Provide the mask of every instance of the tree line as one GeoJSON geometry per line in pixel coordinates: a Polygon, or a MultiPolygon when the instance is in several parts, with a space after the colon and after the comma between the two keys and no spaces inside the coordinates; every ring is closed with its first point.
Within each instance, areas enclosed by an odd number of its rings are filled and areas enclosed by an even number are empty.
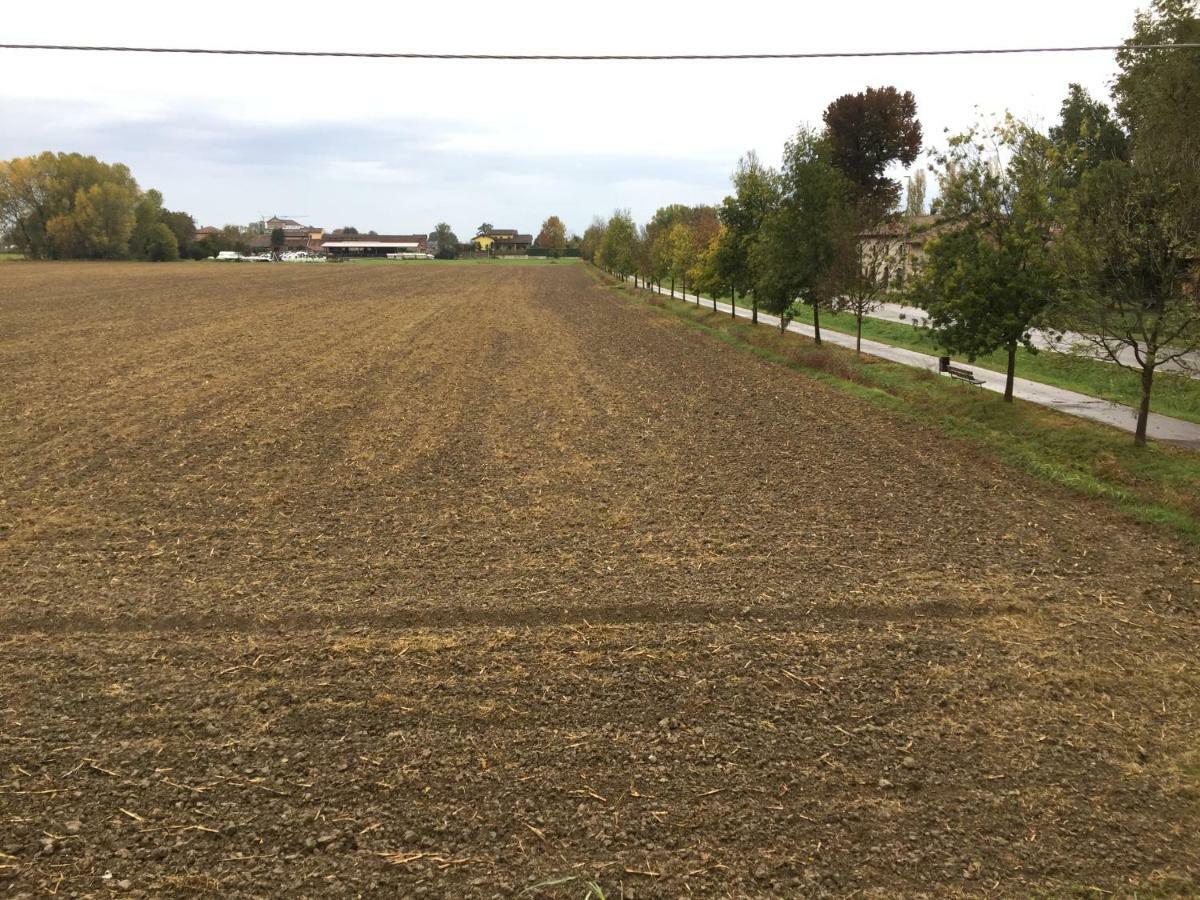
{"type": "Polygon", "coordinates": [[[974,358],[1000,350],[1008,355],[1004,400],[1012,402],[1018,348],[1036,352],[1031,332],[1038,327],[1080,335],[1114,363],[1139,371],[1142,389],[1134,440],[1144,444],[1155,372],[1164,364],[1200,350],[1200,51],[1138,50],[1137,45],[1200,43],[1200,23],[1193,0],[1157,0],[1135,19],[1133,35],[1118,54],[1111,107],[1071,84],[1058,121],[1045,132],[1012,117],[970,127],[928,155],[938,192],[931,205],[938,222],[913,277],[897,285],[898,241],[912,232],[914,218],[925,211],[924,170],[916,171],[904,190],[888,172],[913,165],[922,153],[922,132],[914,96],[889,85],[839,97],[826,107],[820,128],[802,126],[786,144],[779,168],[766,167],[753,151],[741,157],[732,176],[732,192],[717,206],[669,205],[639,226],[626,209],[594,220],[581,239],[581,254],[614,274],[650,283],[748,301],[755,322],[760,308],[779,316],[782,328],[804,309],[811,315],[819,346],[821,310],[847,311],[857,320],[860,350],[862,321],[887,294],[927,310],[933,338],[944,351],[974,358]]]}
{"type": "Polygon", "coordinates": [[[195,233],[195,222],[185,213],[166,209],[160,192],[141,189],[126,165],[102,163],[95,158],[74,153],[47,153],[0,162],[0,238],[33,259],[125,259],[178,260],[181,247],[192,243],[195,233]]]}

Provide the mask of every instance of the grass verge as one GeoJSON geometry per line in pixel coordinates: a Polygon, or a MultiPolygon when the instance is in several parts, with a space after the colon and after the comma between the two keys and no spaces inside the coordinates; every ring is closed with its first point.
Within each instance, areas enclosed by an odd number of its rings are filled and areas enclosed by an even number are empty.
{"type": "MultiPolygon", "coordinates": [[[[1140,374],[1113,364],[1060,352],[1044,351],[1033,353],[1021,348],[1018,352],[1016,373],[1020,377],[1097,397],[1136,408],[1140,402],[1140,374]]],[[[1200,380],[1161,372],[1156,374],[1152,397],[1152,410],[1160,414],[1200,423],[1200,380]]],[[[909,324],[866,318],[863,323],[863,338],[935,355],[941,355],[929,331],[909,324]]],[[[821,327],[849,334],[855,334],[855,318],[851,315],[822,311],[821,327]]],[[[1006,372],[1007,356],[1002,351],[977,358],[971,365],[997,372],[1006,372]]],[[[797,320],[811,324],[811,310],[797,320]]]]}
{"type": "Polygon", "coordinates": [[[1138,449],[1129,434],[1021,401],[1006,405],[998,396],[952,383],[929,372],[871,358],[860,358],[851,350],[829,345],[818,347],[804,336],[750,323],[707,308],[631,287],[588,267],[595,276],[628,299],[655,308],[686,325],[757,356],[804,371],[808,375],[923,426],[972,444],[1039,478],[1109,502],[1138,521],[1159,527],[1200,545],[1200,453],[1155,443],[1138,449]]]}
{"type": "MultiPolygon", "coordinates": [[[[1140,402],[1140,374],[1113,364],[1066,353],[1044,350],[1033,354],[1023,348],[1018,350],[1016,373],[1018,377],[1074,391],[1136,408],[1140,402]]],[[[1200,424],[1200,380],[1158,371],[1155,377],[1152,399],[1152,410],[1157,413],[1200,424]]],[[[929,331],[914,325],[866,317],[863,322],[863,338],[936,356],[941,355],[929,331]]],[[[857,333],[854,315],[821,310],[821,328],[851,335],[857,333]]],[[[1007,370],[1007,356],[1003,351],[978,357],[969,365],[1002,373],[1007,370]]],[[[811,310],[805,308],[795,321],[812,325],[811,310]]],[[[737,307],[750,309],[749,302],[739,297],[737,307]]],[[[728,296],[719,300],[728,304],[728,296]]]]}

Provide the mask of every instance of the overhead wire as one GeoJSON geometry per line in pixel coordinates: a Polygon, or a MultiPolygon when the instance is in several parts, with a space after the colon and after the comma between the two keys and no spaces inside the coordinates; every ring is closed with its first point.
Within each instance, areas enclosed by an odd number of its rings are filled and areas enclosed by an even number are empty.
{"type": "Polygon", "coordinates": [[[1052,54],[1112,51],[1159,51],[1200,50],[1200,43],[1135,44],[945,49],[723,53],[688,53],[616,54],[486,53],[295,50],[97,45],[23,43],[0,43],[0,50],[242,56],[417,60],[597,62],[618,61],[728,61],[841,59],[1052,54]]]}

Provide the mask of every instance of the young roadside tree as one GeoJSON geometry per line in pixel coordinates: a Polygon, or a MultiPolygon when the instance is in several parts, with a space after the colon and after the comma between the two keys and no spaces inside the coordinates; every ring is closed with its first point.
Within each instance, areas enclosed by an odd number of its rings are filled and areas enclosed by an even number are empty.
{"type": "MultiPolygon", "coordinates": [[[[1129,49],[1118,52],[1119,74],[1112,89],[1117,110],[1128,131],[1128,157],[1104,160],[1083,174],[1055,248],[1067,290],[1055,320],[1091,340],[1111,361],[1140,372],[1141,392],[1135,436],[1137,445],[1145,444],[1155,371],[1165,363],[1200,351],[1200,54],[1166,50],[1144,51],[1129,49]]],[[[1156,0],[1149,11],[1138,14],[1129,46],[1200,42],[1200,24],[1193,1],[1156,0]]]]}
{"type": "Polygon", "coordinates": [[[737,317],[737,284],[734,279],[739,267],[737,240],[723,223],[711,250],[710,259],[713,279],[723,286],[728,288],[730,293],[730,314],[733,319],[737,317]]]}
{"type": "Polygon", "coordinates": [[[940,212],[958,223],[929,245],[912,293],[927,311],[936,342],[948,352],[965,354],[970,360],[1002,348],[1008,357],[1004,400],[1012,402],[1017,350],[1022,345],[1035,352],[1030,339],[1030,326],[1053,299],[1057,281],[1048,250],[1052,231],[1055,178],[1048,139],[1010,117],[984,135],[977,127],[950,140],[949,150],[938,159],[943,173],[940,212]]]}
{"type": "Polygon", "coordinates": [[[651,279],[660,285],[663,278],[670,278],[670,287],[674,292],[675,284],[672,272],[670,234],[672,229],[676,224],[688,222],[690,210],[687,206],[680,204],[672,204],[658,208],[644,229],[648,270],[651,279]]]}
{"type": "Polygon", "coordinates": [[[661,288],[663,278],[668,278],[673,297],[675,285],[671,269],[671,250],[668,238],[671,229],[660,227],[653,219],[645,228],[645,247],[647,258],[648,272],[650,279],[661,288]]]}
{"type": "Polygon", "coordinates": [[[910,218],[914,218],[925,215],[927,186],[927,180],[924,168],[918,168],[906,181],[906,200],[905,215],[910,218]]]}
{"type": "Polygon", "coordinates": [[[691,271],[691,278],[698,295],[707,291],[711,298],[713,311],[717,311],[718,295],[722,293],[727,284],[724,280],[719,262],[724,244],[725,232],[723,226],[719,226],[709,239],[707,244],[698,255],[691,271]]]}
{"type": "Polygon", "coordinates": [[[628,210],[617,210],[608,221],[599,248],[597,256],[601,266],[611,273],[624,278],[634,274],[637,254],[637,229],[628,210]]]}
{"type": "Polygon", "coordinates": [[[667,233],[665,241],[665,251],[672,292],[677,278],[681,281],[685,301],[688,287],[688,274],[695,261],[695,248],[693,235],[689,226],[684,221],[677,221],[667,233]]]}
{"type": "Polygon", "coordinates": [[[813,130],[803,128],[785,145],[784,162],[779,178],[779,203],[764,219],[750,260],[756,275],[755,290],[764,306],[784,319],[794,302],[799,301],[812,307],[816,344],[821,344],[819,311],[822,305],[827,305],[835,290],[834,270],[840,229],[844,227],[845,210],[852,197],[852,185],[832,161],[829,144],[813,130]]]}
{"type": "Polygon", "coordinates": [[[272,230],[269,238],[272,251],[277,253],[281,251],[286,244],[286,236],[283,228],[277,228],[272,230]]]}
{"type": "Polygon", "coordinates": [[[880,237],[866,241],[853,221],[848,228],[845,223],[840,223],[834,228],[835,242],[834,259],[831,276],[838,290],[831,303],[835,311],[852,314],[856,321],[856,351],[861,354],[862,331],[863,319],[879,306],[881,296],[888,286],[890,271],[896,257],[895,245],[880,237]]]}
{"type": "Polygon", "coordinates": [[[697,273],[704,255],[720,232],[721,226],[717,209],[709,205],[699,205],[688,209],[687,221],[692,242],[692,264],[689,274],[690,279],[697,294],[697,303],[701,302],[699,296],[703,289],[698,283],[697,273]]]}
{"type": "Polygon", "coordinates": [[[725,198],[718,212],[719,218],[725,229],[725,236],[722,251],[718,258],[722,274],[731,286],[736,307],[736,292],[751,293],[751,316],[754,323],[758,322],[758,295],[751,289],[758,279],[752,262],[755,258],[752,248],[759,239],[764,220],[779,204],[778,175],[762,164],[753,150],[740,159],[732,178],[734,194],[725,198]]]}
{"type": "Polygon", "coordinates": [[[594,216],[592,222],[585,231],[579,242],[580,255],[591,263],[597,263],[597,255],[600,248],[607,225],[605,221],[599,216],[594,216]]]}
{"type": "Polygon", "coordinates": [[[1177,214],[1185,188],[1160,170],[1144,163],[1134,166],[1114,161],[1105,163],[1084,175],[1055,251],[1067,286],[1058,320],[1094,344],[1109,360],[1140,373],[1141,393],[1135,435],[1136,444],[1145,444],[1155,371],[1164,364],[1200,351],[1200,287],[1196,253],[1197,227],[1177,214]]]}

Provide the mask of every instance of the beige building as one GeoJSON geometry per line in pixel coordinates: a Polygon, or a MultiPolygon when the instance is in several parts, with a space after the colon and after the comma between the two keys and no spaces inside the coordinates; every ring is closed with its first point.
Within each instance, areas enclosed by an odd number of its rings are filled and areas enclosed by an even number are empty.
{"type": "Polygon", "coordinates": [[[949,223],[935,214],[913,217],[904,217],[883,223],[878,227],[860,235],[865,255],[882,254],[886,259],[886,278],[888,287],[892,289],[902,289],[909,281],[924,257],[926,245],[935,237],[944,232],[949,223]]]}

